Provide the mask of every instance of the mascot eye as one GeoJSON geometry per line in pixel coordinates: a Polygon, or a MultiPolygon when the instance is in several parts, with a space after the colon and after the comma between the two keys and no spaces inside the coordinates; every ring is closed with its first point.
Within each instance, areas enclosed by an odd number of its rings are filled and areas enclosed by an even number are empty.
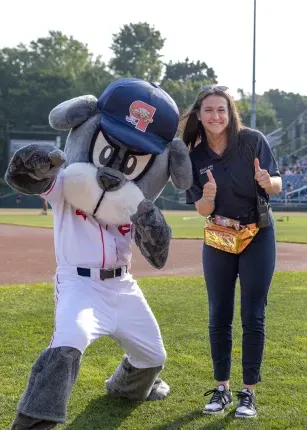
{"type": "Polygon", "coordinates": [[[115,149],[107,142],[105,138],[101,132],[100,131],[95,142],[92,154],[93,163],[96,167],[100,167],[105,166],[111,161],[114,155],[115,149]]]}
{"type": "Polygon", "coordinates": [[[137,178],[140,174],[144,172],[149,163],[152,158],[152,154],[144,155],[138,155],[130,154],[126,160],[123,168],[123,172],[125,176],[128,180],[133,180],[137,178]]]}

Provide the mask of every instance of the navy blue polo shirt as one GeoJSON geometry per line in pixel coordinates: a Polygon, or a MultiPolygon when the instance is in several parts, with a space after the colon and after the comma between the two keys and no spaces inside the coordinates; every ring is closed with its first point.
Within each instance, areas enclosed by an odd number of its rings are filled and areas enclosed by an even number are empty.
{"type": "MultiPolygon", "coordinates": [[[[203,194],[203,187],[208,180],[206,171],[210,169],[217,186],[217,192],[215,200],[215,208],[213,214],[217,214],[223,216],[239,220],[243,223],[249,223],[256,222],[257,218],[256,207],[257,209],[256,190],[254,176],[254,159],[258,156],[261,168],[267,170],[271,176],[280,176],[280,174],[277,163],[273,155],[268,142],[263,134],[256,130],[246,129],[240,131],[237,147],[232,149],[221,156],[217,154],[213,151],[203,142],[196,146],[190,153],[190,158],[192,163],[194,180],[193,185],[186,193],[186,204],[192,204],[201,199],[203,194]]],[[[269,200],[269,196],[263,191],[263,195],[269,200]]]]}

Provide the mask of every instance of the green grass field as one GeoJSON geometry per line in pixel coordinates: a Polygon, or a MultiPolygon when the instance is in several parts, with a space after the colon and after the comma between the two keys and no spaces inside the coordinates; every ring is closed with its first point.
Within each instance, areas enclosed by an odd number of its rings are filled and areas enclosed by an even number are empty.
{"type": "MultiPolygon", "coordinates": [[[[200,412],[205,402],[204,391],[213,387],[207,328],[208,321],[207,302],[202,278],[198,277],[142,279],[139,282],[159,322],[169,358],[162,376],[171,385],[171,395],[162,402],[132,403],[122,400],[111,399],[105,396],[104,381],[116,367],[123,352],[115,342],[107,338],[101,339],[90,346],[84,356],[80,374],[69,403],[69,419],[67,425],[59,427],[74,430],[164,430],[187,429],[217,429],[302,430],[307,428],[307,397],[306,382],[307,364],[306,360],[307,336],[306,304],[307,300],[307,273],[276,273],[270,293],[267,311],[267,338],[262,375],[263,382],[257,386],[257,404],[260,417],[255,420],[239,421],[234,419],[234,408],[221,417],[203,416],[200,412]]],[[[0,328],[1,338],[0,371],[0,430],[9,429],[9,425],[14,416],[16,405],[24,389],[32,365],[37,356],[49,343],[53,327],[53,293],[51,284],[0,286],[0,328]]],[[[232,387],[234,391],[241,388],[241,333],[239,315],[239,298],[237,289],[237,307],[234,330],[233,365],[232,387]]]]}
{"type": "MultiPolygon", "coordinates": [[[[274,217],[283,221],[276,221],[277,241],[282,242],[307,243],[307,214],[299,213],[284,214],[282,213],[276,213],[274,217]]],[[[203,225],[204,221],[202,217],[198,216],[196,212],[184,212],[180,213],[176,212],[172,213],[169,211],[165,215],[168,222],[172,228],[174,238],[203,238],[203,225]]],[[[53,223],[52,215],[42,216],[33,213],[27,214],[18,214],[0,213],[0,223],[42,227],[52,227],[53,223]]]]}

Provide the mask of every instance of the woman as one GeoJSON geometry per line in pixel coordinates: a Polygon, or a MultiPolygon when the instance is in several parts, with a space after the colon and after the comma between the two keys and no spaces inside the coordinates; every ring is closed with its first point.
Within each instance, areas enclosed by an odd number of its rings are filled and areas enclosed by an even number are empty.
{"type": "MultiPolygon", "coordinates": [[[[270,194],[277,194],[281,191],[282,183],[277,164],[266,139],[260,132],[243,127],[234,101],[227,92],[228,87],[212,86],[205,86],[188,112],[182,116],[180,127],[181,137],[189,148],[194,174],[194,182],[192,188],[187,191],[187,204],[194,203],[199,214],[205,217],[219,215],[238,221],[242,226],[258,222],[257,194],[268,201],[270,194]]],[[[236,417],[257,417],[254,387],[260,380],[260,373],[265,337],[265,309],[268,293],[274,270],[276,256],[274,226],[271,211],[267,211],[267,226],[261,228],[245,250],[239,254],[229,253],[204,244],[203,249],[203,267],[209,303],[209,330],[212,359],[217,388],[209,391],[204,395],[212,394],[211,398],[204,408],[203,413],[221,413],[233,404],[230,382],[232,339],[232,327],[236,279],[239,275],[241,288],[241,315],[243,332],[242,351],[243,381],[242,390],[238,392],[238,406],[236,410],[236,417]]]]}

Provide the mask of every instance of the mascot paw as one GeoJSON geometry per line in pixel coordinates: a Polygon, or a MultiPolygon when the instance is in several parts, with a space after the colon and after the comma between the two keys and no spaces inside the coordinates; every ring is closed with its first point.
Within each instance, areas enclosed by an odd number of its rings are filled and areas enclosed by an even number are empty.
{"type": "Polygon", "coordinates": [[[160,234],[160,230],[165,228],[166,224],[165,220],[163,215],[157,206],[150,200],[145,199],[138,205],[137,213],[131,216],[131,220],[135,225],[137,232],[142,236],[142,242],[156,243],[157,240],[160,234]]]}
{"type": "Polygon", "coordinates": [[[159,212],[158,208],[155,206],[153,202],[147,199],[144,199],[139,203],[136,214],[132,215],[131,217],[131,221],[135,224],[141,226],[143,226],[150,225],[150,221],[152,221],[153,215],[156,214],[156,210],[159,212]]]}
{"type": "Polygon", "coordinates": [[[15,153],[14,157],[10,165],[9,174],[20,173],[28,174],[28,175],[37,180],[53,177],[55,170],[58,170],[66,161],[64,153],[60,150],[54,147],[51,150],[35,144],[23,148],[15,153]]]}
{"type": "Polygon", "coordinates": [[[163,268],[166,262],[171,238],[171,229],[168,225],[162,213],[157,206],[154,205],[150,200],[144,199],[139,205],[136,213],[131,217],[131,221],[134,223],[135,229],[135,242],[142,254],[152,266],[158,269],[163,268]]]}
{"type": "Polygon", "coordinates": [[[159,378],[157,378],[154,384],[151,392],[147,398],[146,400],[151,401],[157,400],[161,400],[165,398],[169,393],[170,389],[169,385],[161,379],[159,378]]]}

